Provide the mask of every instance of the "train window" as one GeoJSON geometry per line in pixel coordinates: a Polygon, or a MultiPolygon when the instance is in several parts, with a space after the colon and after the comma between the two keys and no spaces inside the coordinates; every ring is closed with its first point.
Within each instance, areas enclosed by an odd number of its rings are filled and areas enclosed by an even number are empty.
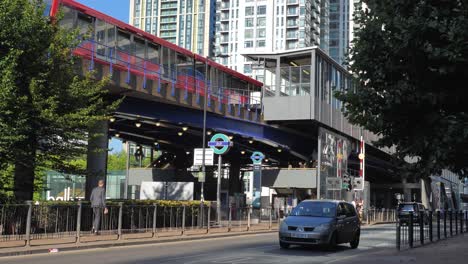
{"type": "Polygon", "coordinates": [[[63,17],[59,22],[59,26],[60,24],[61,28],[68,29],[73,29],[74,27],[74,23],[76,12],[76,11],[67,7],[64,6],[61,8],[63,13],[63,17]]]}
{"type": "Polygon", "coordinates": [[[117,45],[119,49],[127,53],[131,53],[130,40],[130,34],[123,31],[119,29],[118,31],[117,38],[117,45]]]}
{"type": "Polygon", "coordinates": [[[88,38],[92,37],[93,33],[93,19],[92,17],[82,13],[78,13],[77,25],[79,29],[79,34],[85,38],[88,38]]]}

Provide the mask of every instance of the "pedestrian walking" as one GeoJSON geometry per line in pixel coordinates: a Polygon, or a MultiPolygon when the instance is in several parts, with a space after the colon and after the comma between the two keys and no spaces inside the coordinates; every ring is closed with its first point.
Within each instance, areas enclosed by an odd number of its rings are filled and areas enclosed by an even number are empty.
{"type": "Polygon", "coordinates": [[[106,208],[105,197],[106,199],[105,192],[104,183],[103,179],[98,181],[98,186],[93,189],[90,198],[91,206],[93,209],[94,220],[93,221],[93,226],[92,230],[93,234],[98,235],[102,213],[106,214],[108,213],[108,209],[106,208]]]}

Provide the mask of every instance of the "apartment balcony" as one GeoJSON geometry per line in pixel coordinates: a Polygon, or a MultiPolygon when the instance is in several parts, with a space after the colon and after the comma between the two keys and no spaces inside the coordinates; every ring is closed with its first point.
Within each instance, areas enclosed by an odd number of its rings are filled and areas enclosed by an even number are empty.
{"type": "Polygon", "coordinates": [[[298,40],[299,38],[299,34],[296,32],[291,32],[291,34],[287,34],[286,36],[286,40],[298,40]]]}
{"type": "Polygon", "coordinates": [[[299,16],[299,11],[298,10],[294,12],[289,12],[288,10],[287,14],[287,17],[299,16]]]}
{"type": "Polygon", "coordinates": [[[299,0],[287,0],[287,5],[299,5],[299,0]]]}

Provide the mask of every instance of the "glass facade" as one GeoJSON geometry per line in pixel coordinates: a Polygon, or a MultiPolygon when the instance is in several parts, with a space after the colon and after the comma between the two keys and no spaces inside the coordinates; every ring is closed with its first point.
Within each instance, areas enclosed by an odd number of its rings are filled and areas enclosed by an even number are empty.
{"type": "MultiPolygon", "coordinates": [[[[64,174],[53,171],[48,171],[46,174],[46,178],[45,187],[43,192],[42,199],[47,200],[59,201],[76,200],[83,200],[85,195],[85,184],[86,178],[83,176],[64,174]]],[[[106,195],[107,199],[124,199],[125,178],[126,174],[125,171],[111,171],[107,173],[106,186],[106,195]]]]}

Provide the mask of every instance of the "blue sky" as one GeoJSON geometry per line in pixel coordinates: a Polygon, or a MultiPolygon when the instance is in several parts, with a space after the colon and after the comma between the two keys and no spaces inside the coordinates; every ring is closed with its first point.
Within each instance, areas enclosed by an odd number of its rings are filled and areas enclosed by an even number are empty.
{"type": "MultiPolygon", "coordinates": [[[[79,2],[94,9],[128,23],[129,19],[129,0],[76,0],[79,2]]],[[[120,152],[122,149],[122,142],[116,139],[112,139],[109,144],[109,148],[112,153],[120,152]]]]}
{"type": "Polygon", "coordinates": [[[76,1],[88,6],[101,12],[116,18],[127,23],[128,23],[129,19],[129,4],[130,0],[76,0],[76,1]]]}

